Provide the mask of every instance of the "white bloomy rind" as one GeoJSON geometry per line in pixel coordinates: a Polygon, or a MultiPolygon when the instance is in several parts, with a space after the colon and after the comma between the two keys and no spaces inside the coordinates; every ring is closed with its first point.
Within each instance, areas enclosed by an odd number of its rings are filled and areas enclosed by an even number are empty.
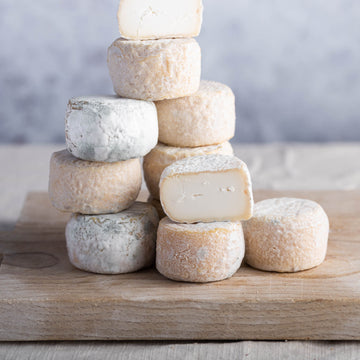
{"type": "Polygon", "coordinates": [[[176,223],[166,217],[160,221],[158,230],[156,252],[156,266],[158,271],[163,275],[171,279],[179,281],[198,282],[206,282],[223,280],[230,277],[239,269],[244,255],[245,247],[242,227],[241,222],[219,222],[188,224],[182,224],[176,223]]]}
{"type": "Polygon", "coordinates": [[[136,41],[119,38],[109,47],[107,60],[110,76],[114,87],[115,93],[122,97],[144,100],[157,100],[177,98],[189,95],[195,93],[198,89],[200,84],[201,64],[201,50],[197,42],[193,38],[179,39],[169,39],[136,41]]]}
{"type": "Polygon", "coordinates": [[[114,96],[86,96],[69,99],[65,120],[65,129],[67,148],[75,157],[85,160],[92,161],[114,162],[127,160],[144,156],[157,144],[158,132],[157,112],[154,103],[145,101],[121,98],[114,96]]]}
{"type": "Polygon", "coordinates": [[[124,38],[136,40],[156,39],[165,38],[194,37],[199,35],[201,29],[203,8],[201,0],[121,0],[120,3],[117,16],[119,25],[119,31],[124,38]]]}
{"type": "Polygon", "coordinates": [[[80,160],[70,154],[67,150],[57,152],[53,153],[50,162],[49,187],[49,197],[54,207],[61,211],[74,213],[91,214],[117,213],[131,206],[135,201],[141,188],[142,179],[141,168],[141,164],[139,159],[132,159],[124,161],[110,163],[102,162],[93,162],[80,160]]]}
{"type": "Polygon", "coordinates": [[[175,99],[158,101],[155,103],[158,112],[159,132],[159,141],[172,146],[187,147],[193,147],[217,144],[224,142],[230,139],[234,136],[236,119],[235,110],[235,97],[231,89],[226,85],[216,82],[202,80],[199,88],[197,92],[188,96],[175,99]]]}
{"type": "Polygon", "coordinates": [[[243,223],[246,245],[246,262],[251,266],[261,270],[281,272],[295,272],[312,268],[322,263],[325,258],[327,249],[329,229],[329,221],[325,212],[321,206],[313,201],[304,199],[288,198],[276,198],[261,201],[255,204],[253,217],[249,220],[243,223]]]}
{"type": "Polygon", "coordinates": [[[158,223],[158,217],[156,211],[150,204],[135,202],[130,208],[119,213],[115,214],[93,215],[85,215],[73,214],[66,227],[66,239],[69,258],[71,263],[76,267],[83,270],[96,273],[109,274],[115,274],[133,272],[154,264],[155,252],[156,234],[158,223]]]}
{"type": "Polygon", "coordinates": [[[253,199],[250,175],[246,164],[237,157],[217,154],[192,157],[177,161],[166,168],[161,175],[160,184],[160,198],[164,211],[171,220],[178,222],[187,223],[221,221],[234,221],[247,220],[252,216],[253,208],[253,199]]]}
{"type": "Polygon", "coordinates": [[[160,143],[148,154],[144,158],[143,164],[144,176],[150,194],[156,199],[160,199],[159,186],[160,178],[163,171],[166,167],[177,161],[188,157],[205,155],[216,154],[233,155],[233,148],[229,142],[225,142],[217,145],[189,148],[168,146],[160,143]]]}

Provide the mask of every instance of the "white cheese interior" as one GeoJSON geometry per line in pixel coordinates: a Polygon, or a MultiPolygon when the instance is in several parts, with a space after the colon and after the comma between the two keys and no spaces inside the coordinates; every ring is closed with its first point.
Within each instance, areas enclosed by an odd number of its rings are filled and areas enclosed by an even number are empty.
{"type": "Polygon", "coordinates": [[[241,172],[238,170],[230,170],[222,172],[206,172],[191,174],[176,175],[165,178],[161,185],[161,201],[165,211],[172,220],[180,222],[204,222],[228,220],[236,221],[244,219],[244,215],[250,212],[249,208],[251,205],[250,197],[241,172]]]}
{"type": "Polygon", "coordinates": [[[133,39],[150,39],[168,37],[189,37],[198,35],[201,26],[202,16],[202,9],[201,0],[121,0],[119,8],[118,18],[120,31],[123,37],[133,39]]]}

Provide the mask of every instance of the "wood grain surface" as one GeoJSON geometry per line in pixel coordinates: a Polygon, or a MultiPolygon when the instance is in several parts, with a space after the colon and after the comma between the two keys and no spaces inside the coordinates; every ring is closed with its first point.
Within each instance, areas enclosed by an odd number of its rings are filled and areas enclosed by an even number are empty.
{"type": "Polygon", "coordinates": [[[68,215],[64,215],[51,208],[46,193],[30,193],[14,232],[0,232],[0,340],[216,340],[255,339],[360,339],[360,191],[295,192],[259,191],[255,195],[257,200],[277,196],[292,196],[309,198],[319,202],[325,209],[330,217],[331,229],[328,254],[324,263],[317,268],[294,274],[281,274],[262,272],[244,266],[230,279],[220,282],[205,284],[178,283],[165,279],[153,269],[147,269],[136,273],[123,275],[96,275],[75,269],[68,261],[64,239],[64,226],[68,215]]]}

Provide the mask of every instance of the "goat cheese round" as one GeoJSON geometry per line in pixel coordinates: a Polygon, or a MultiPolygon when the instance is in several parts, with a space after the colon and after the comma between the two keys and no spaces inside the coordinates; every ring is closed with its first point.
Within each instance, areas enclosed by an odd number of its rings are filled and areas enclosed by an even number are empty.
{"type": "Polygon", "coordinates": [[[245,247],[242,226],[240,222],[220,222],[189,224],[182,224],[176,223],[165,217],[160,221],[158,230],[156,250],[156,266],[158,271],[164,276],[173,280],[193,282],[206,282],[223,280],[232,276],[240,267],[244,254],[245,247]]]}
{"type": "Polygon", "coordinates": [[[155,257],[155,250],[156,234],[158,223],[158,216],[155,209],[148,203],[135,202],[130,208],[117,214],[85,215],[73,214],[67,224],[65,233],[68,255],[71,263],[78,268],[87,271],[104,274],[116,274],[132,272],[136,271],[153,264],[155,257]]]}
{"type": "Polygon", "coordinates": [[[127,160],[144,156],[157,144],[158,136],[158,127],[156,107],[154,103],[140,100],[128,99],[121,98],[114,96],[84,96],[70,99],[67,109],[65,120],[65,130],[67,149],[71,153],[76,157],[80,159],[91,161],[114,162],[127,160]]]}
{"type": "Polygon", "coordinates": [[[243,223],[246,246],[246,262],[251,266],[260,270],[282,272],[295,272],[312,268],[322,263],[326,255],[329,230],[329,221],[325,212],[321,206],[313,201],[304,199],[288,198],[275,198],[261,201],[255,204],[253,217],[249,220],[243,223]]]}
{"type": "Polygon", "coordinates": [[[151,195],[156,199],[160,199],[159,188],[160,177],[164,169],[176,161],[193,156],[216,154],[233,155],[233,148],[229,142],[225,142],[217,145],[191,148],[172,147],[160,143],[144,157],[143,167],[146,184],[151,195]]]}
{"type": "Polygon", "coordinates": [[[74,213],[91,214],[117,213],[131,206],[135,201],[140,191],[142,181],[141,164],[139,159],[132,159],[124,161],[110,163],[102,162],[92,162],[78,159],[71,155],[67,150],[57,152],[53,153],[50,162],[49,187],[49,197],[54,207],[61,211],[74,213]]]}
{"type": "Polygon", "coordinates": [[[150,40],[141,41],[135,40],[127,40],[119,38],[109,47],[107,60],[111,79],[114,87],[115,93],[122,97],[145,100],[155,100],[170,99],[189,95],[197,91],[200,83],[201,63],[201,51],[197,41],[191,38],[181,39],[172,39],[150,40]]]}
{"type": "Polygon", "coordinates": [[[191,95],[175,99],[159,101],[155,103],[158,112],[159,132],[159,141],[172,146],[187,147],[193,147],[211,145],[224,142],[232,138],[235,132],[235,98],[231,89],[227,86],[218,82],[208,81],[201,81],[200,86],[197,92],[191,95]]]}

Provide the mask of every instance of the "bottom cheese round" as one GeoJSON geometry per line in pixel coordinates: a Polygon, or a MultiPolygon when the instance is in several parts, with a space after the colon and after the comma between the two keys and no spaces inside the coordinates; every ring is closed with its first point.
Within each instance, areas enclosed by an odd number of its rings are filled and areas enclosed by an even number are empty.
{"type": "Polygon", "coordinates": [[[320,205],[313,201],[304,199],[288,198],[276,198],[261,201],[255,204],[253,217],[249,220],[243,223],[246,246],[246,254],[245,259],[248,265],[261,270],[281,272],[295,272],[312,268],[322,263],[325,257],[327,248],[329,228],[329,223],[327,215],[320,205]]]}
{"type": "Polygon", "coordinates": [[[135,202],[130,208],[122,212],[115,214],[91,215],[85,215],[73,214],[67,224],[65,233],[68,255],[71,263],[79,269],[91,272],[105,274],[116,274],[132,272],[136,271],[153,264],[155,256],[156,233],[158,224],[158,216],[154,207],[147,203],[135,202]]]}
{"type": "Polygon", "coordinates": [[[207,282],[223,280],[232,276],[240,267],[244,254],[244,240],[242,226],[240,222],[220,222],[189,224],[176,223],[166,217],[160,221],[158,230],[156,250],[156,265],[157,269],[161,274],[170,279],[179,281],[196,282],[207,282]]]}

